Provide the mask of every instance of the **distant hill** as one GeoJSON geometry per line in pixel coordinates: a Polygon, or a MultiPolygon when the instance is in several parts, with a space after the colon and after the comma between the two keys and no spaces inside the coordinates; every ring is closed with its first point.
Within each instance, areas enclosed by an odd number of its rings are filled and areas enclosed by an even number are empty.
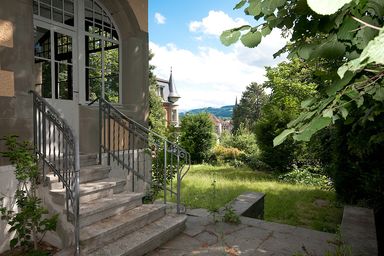
{"type": "Polygon", "coordinates": [[[189,114],[196,114],[204,112],[210,113],[220,118],[225,119],[231,119],[232,117],[233,109],[234,105],[228,105],[230,106],[225,106],[218,108],[209,107],[205,108],[194,109],[190,110],[180,113],[180,117],[182,117],[188,113],[189,114]]]}

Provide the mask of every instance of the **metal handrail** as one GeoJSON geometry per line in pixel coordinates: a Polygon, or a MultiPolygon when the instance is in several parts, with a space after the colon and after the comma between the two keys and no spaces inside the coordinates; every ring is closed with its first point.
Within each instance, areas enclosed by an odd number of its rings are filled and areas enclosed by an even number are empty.
{"type": "MultiPolygon", "coordinates": [[[[170,141],[128,117],[104,99],[99,98],[99,141],[100,145],[99,152],[99,162],[102,163],[102,153],[106,153],[109,166],[112,158],[114,160],[125,169],[133,173],[133,176],[145,182],[153,187],[162,188],[164,195],[164,203],[167,203],[167,193],[176,197],[177,213],[181,213],[181,181],[190,169],[190,154],[184,149],[175,143],[170,141]],[[151,177],[147,177],[148,162],[149,158],[152,169],[151,177]],[[172,184],[175,177],[176,185],[172,184]]],[[[132,177],[132,188],[134,191],[135,185],[135,179],[132,177]]]]}
{"type": "Polygon", "coordinates": [[[54,108],[43,98],[34,91],[29,91],[33,96],[33,116],[34,138],[34,148],[39,160],[42,160],[42,169],[44,179],[45,177],[45,165],[49,168],[62,184],[65,191],[67,218],[70,216],[70,207],[73,213],[73,222],[75,234],[75,255],[79,255],[80,251],[80,247],[79,243],[80,239],[79,212],[79,174],[80,170],[79,153],[79,141],[76,137],[74,132],[68,124],[54,108]]]}

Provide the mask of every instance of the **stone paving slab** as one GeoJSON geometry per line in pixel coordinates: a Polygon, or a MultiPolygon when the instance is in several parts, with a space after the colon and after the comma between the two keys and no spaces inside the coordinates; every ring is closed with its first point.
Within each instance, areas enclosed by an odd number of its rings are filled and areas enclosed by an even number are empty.
{"type": "Polygon", "coordinates": [[[237,225],[218,222],[215,223],[207,210],[203,209],[195,209],[187,211],[188,217],[185,230],[183,233],[154,251],[148,254],[148,256],[170,256],[205,255],[214,256],[218,255],[241,256],[245,255],[254,256],[291,256],[297,253],[303,253],[303,246],[311,255],[318,256],[324,255],[326,252],[334,250],[334,245],[330,242],[335,240],[335,235],[328,233],[316,231],[298,227],[275,223],[240,216],[241,224],[237,225]]]}

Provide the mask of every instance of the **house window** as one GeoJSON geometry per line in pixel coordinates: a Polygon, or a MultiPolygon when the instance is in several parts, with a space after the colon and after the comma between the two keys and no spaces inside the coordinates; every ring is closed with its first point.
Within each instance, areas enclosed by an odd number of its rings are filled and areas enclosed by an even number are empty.
{"type": "Polygon", "coordinates": [[[56,22],[70,26],[74,26],[75,9],[74,0],[33,0],[33,11],[35,15],[39,16],[48,20],[56,22]]]}
{"type": "Polygon", "coordinates": [[[38,69],[37,86],[39,86],[43,97],[68,100],[73,100],[73,60],[72,45],[73,41],[71,36],[63,33],[53,31],[47,28],[35,26],[35,69],[38,69]]]}
{"type": "Polygon", "coordinates": [[[172,122],[177,122],[178,117],[177,112],[177,110],[172,110],[171,114],[171,118],[172,122]]]}
{"type": "Polygon", "coordinates": [[[120,103],[120,68],[119,35],[111,17],[102,5],[95,0],[33,0],[33,8],[35,23],[35,59],[36,83],[45,98],[73,100],[74,85],[78,85],[80,91],[84,92],[81,101],[91,101],[100,96],[113,103],[120,103]],[[75,78],[83,76],[85,83],[79,85],[75,78]],[[83,12],[75,11],[84,6],[83,12]],[[79,43],[85,46],[77,49],[79,43]],[[83,62],[77,57],[84,56],[83,62]],[[79,65],[75,69],[73,65],[79,65]]]}
{"type": "Polygon", "coordinates": [[[108,101],[114,103],[119,103],[119,37],[114,24],[109,16],[97,2],[93,0],[85,0],[85,53],[86,61],[85,65],[86,81],[86,100],[91,101],[99,97],[103,97],[108,101]]]}

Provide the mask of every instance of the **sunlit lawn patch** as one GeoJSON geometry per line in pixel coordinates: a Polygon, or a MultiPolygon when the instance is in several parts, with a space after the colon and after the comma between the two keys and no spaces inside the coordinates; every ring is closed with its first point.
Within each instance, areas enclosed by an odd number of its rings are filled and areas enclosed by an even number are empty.
{"type": "Polygon", "coordinates": [[[337,228],[341,221],[342,213],[342,208],[337,205],[334,191],[324,191],[317,187],[304,185],[296,185],[279,182],[271,175],[261,172],[257,172],[253,171],[248,168],[238,168],[226,166],[194,165],[183,181],[182,188],[182,202],[189,207],[196,208],[218,208],[223,206],[228,202],[232,200],[242,193],[248,191],[262,192],[266,194],[265,201],[265,220],[310,228],[322,231],[332,232],[336,232],[337,228]],[[324,200],[330,204],[318,206],[314,202],[319,199],[324,200]],[[211,185],[215,179],[215,186],[211,185]]]}

